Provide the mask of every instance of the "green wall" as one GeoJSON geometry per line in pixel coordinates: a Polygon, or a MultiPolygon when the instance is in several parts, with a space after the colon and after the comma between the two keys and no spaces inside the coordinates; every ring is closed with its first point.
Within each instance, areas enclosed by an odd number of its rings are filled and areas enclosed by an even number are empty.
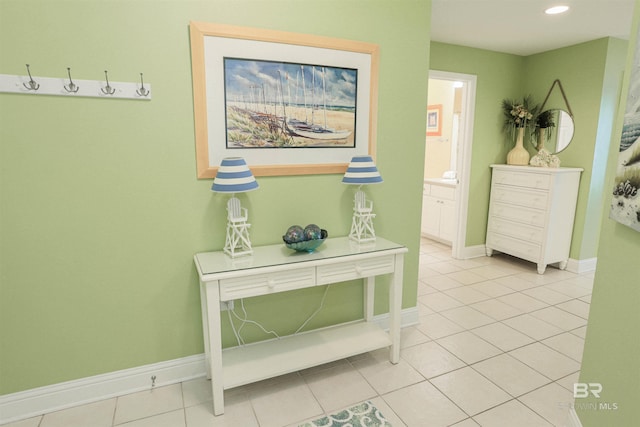
{"type": "MultiPolygon", "coordinates": [[[[471,175],[466,246],[484,245],[485,239],[491,175],[489,165],[493,163],[505,163],[507,153],[513,145],[513,141],[505,141],[502,129],[501,101],[506,98],[520,98],[530,93],[538,104],[542,103],[555,79],[560,79],[574,114],[576,132],[572,144],[559,155],[563,166],[584,168],[581,183],[570,255],[574,259],[581,260],[596,257],[603,191],[602,185],[612,123],[618,98],[627,42],[615,39],[606,38],[525,57],[435,42],[431,43],[431,69],[477,75],[477,87],[471,168],[471,175]]],[[[557,86],[546,105],[553,108],[565,107],[557,86]]],[[[534,145],[526,144],[531,154],[535,154],[534,145]]]]}
{"type": "MultiPolygon", "coordinates": [[[[377,234],[407,245],[403,307],[415,307],[417,278],[429,49],[430,1],[300,1],[258,1],[189,0],[115,2],[91,1],[1,0],[0,5],[0,73],[24,75],[27,62],[34,76],[65,77],[69,65],[75,79],[101,79],[106,68],[112,81],[136,81],[141,71],[154,90],[151,102],[0,94],[0,389],[2,394],[195,354],[203,353],[198,282],[192,258],[195,252],[221,249],[224,241],[225,201],[209,191],[211,180],[196,180],[192,90],[188,25],[190,20],[267,28],[378,43],[381,49],[379,92],[377,163],[385,182],[369,190],[376,207],[377,234]]],[[[340,175],[259,178],[260,190],[241,196],[251,211],[253,245],[280,243],[280,235],[293,223],[319,223],[335,237],[349,233],[352,188],[340,184],[340,175]]],[[[318,305],[322,291],[315,289],[246,301],[251,317],[283,333],[296,329],[318,305]]],[[[362,292],[358,282],[330,289],[326,307],[310,327],[361,317],[362,292]]],[[[375,309],[378,313],[386,311],[384,285],[375,309]]],[[[232,345],[230,329],[224,328],[225,343],[232,345]]],[[[264,337],[256,331],[248,331],[250,340],[264,337]]]]}
{"type": "Polygon", "coordinates": [[[501,132],[503,122],[500,107],[501,99],[514,97],[521,92],[521,76],[524,58],[519,56],[435,42],[432,42],[430,64],[432,70],[469,74],[477,76],[475,113],[470,178],[466,246],[485,245],[486,225],[488,216],[489,194],[491,177],[490,164],[505,163],[506,156],[511,147],[505,142],[501,132]]]}
{"type": "MultiPolygon", "coordinates": [[[[533,94],[537,102],[541,104],[549,92],[554,80],[559,79],[565,92],[571,110],[574,115],[575,133],[571,144],[558,155],[562,162],[562,166],[583,168],[570,255],[574,259],[582,260],[596,257],[601,216],[604,174],[611,130],[615,115],[627,50],[627,42],[619,39],[605,38],[526,57],[524,71],[525,92],[533,94]]],[[[544,108],[567,108],[558,86],[555,86],[544,108]]],[[[529,144],[530,153],[535,154],[533,146],[529,144]]]]}
{"type": "Polygon", "coordinates": [[[603,206],[603,217],[599,239],[598,262],[595,277],[580,378],[582,383],[600,383],[603,389],[599,399],[593,397],[576,399],[576,410],[583,427],[618,426],[632,426],[638,424],[638,402],[640,398],[640,335],[637,328],[640,323],[640,297],[638,257],[640,250],[640,233],[618,223],[608,218],[617,163],[618,152],[630,75],[640,19],[640,1],[636,0],[633,25],[626,64],[626,71],[618,107],[614,129],[610,137],[609,158],[606,164],[605,196],[603,206]],[[617,410],[602,409],[601,404],[606,408],[617,404],[617,410]]]}

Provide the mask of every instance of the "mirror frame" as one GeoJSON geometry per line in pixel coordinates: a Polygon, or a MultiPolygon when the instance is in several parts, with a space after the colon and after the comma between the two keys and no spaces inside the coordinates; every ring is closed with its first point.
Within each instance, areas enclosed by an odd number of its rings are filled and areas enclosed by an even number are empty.
{"type": "Polygon", "coordinates": [[[553,113],[553,119],[554,125],[546,128],[536,127],[532,140],[531,141],[538,150],[545,148],[552,154],[558,154],[567,148],[572,141],[575,133],[575,123],[572,116],[567,111],[560,108],[553,108],[541,112],[539,115],[549,112],[553,113]],[[544,137],[544,147],[540,147],[540,132],[545,128],[544,137]],[[570,126],[562,125],[563,121],[570,121],[570,126]],[[546,145],[550,142],[553,142],[553,146],[546,145]],[[568,130],[570,127],[570,135],[568,130]]]}
{"type": "MultiPolygon", "coordinates": [[[[557,138],[552,154],[556,154],[559,153],[568,147],[572,141],[575,133],[575,125],[574,116],[565,93],[565,92],[559,79],[555,79],[544,100],[540,107],[538,117],[548,111],[557,111],[566,113],[571,120],[572,128],[571,135],[566,143],[563,144],[562,148],[558,150],[557,138]],[[544,108],[556,84],[558,85],[567,108],[566,110],[559,108],[552,108],[546,111],[544,108]]],[[[536,126],[534,132],[535,137],[531,142],[539,149],[539,133],[541,128],[536,126]]],[[[556,123],[555,128],[559,125],[556,123]]],[[[559,122],[559,114],[557,120],[559,122]]]]}

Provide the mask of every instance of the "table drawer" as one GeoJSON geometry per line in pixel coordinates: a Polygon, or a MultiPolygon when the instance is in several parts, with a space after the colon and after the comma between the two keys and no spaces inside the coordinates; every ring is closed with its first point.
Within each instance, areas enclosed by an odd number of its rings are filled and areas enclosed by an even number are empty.
{"type": "Polygon", "coordinates": [[[315,269],[311,267],[278,272],[220,280],[220,300],[225,301],[285,291],[310,287],[315,285],[315,269]]]}
{"type": "Polygon", "coordinates": [[[487,238],[487,247],[528,260],[533,262],[537,262],[540,256],[541,249],[541,245],[536,244],[517,239],[499,234],[494,232],[489,232],[487,238]]]}
{"type": "Polygon", "coordinates": [[[492,198],[492,203],[499,202],[544,210],[547,209],[548,193],[543,191],[528,190],[501,185],[494,185],[491,196],[492,198]]]}
{"type": "Polygon", "coordinates": [[[543,230],[542,228],[513,222],[508,220],[504,220],[496,217],[491,217],[489,221],[489,229],[494,232],[536,243],[542,243],[543,239],[543,230]]]}
{"type": "Polygon", "coordinates": [[[528,208],[520,206],[516,206],[499,203],[494,203],[492,207],[491,215],[494,216],[526,224],[534,225],[540,227],[544,227],[545,223],[545,212],[540,210],[528,208]]]}
{"type": "Polygon", "coordinates": [[[549,189],[551,184],[551,176],[546,174],[534,173],[518,172],[498,170],[493,171],[493,181],[494,183],[520,187],[539,189],[549,189]]]}
{"type": "Polygon", "coordinates": [[[339,282],[394,272],[394,261],[395,257],[392,255],[371,259],[320,266],[317,267],[317,283],[320,285],[339,282]]]}

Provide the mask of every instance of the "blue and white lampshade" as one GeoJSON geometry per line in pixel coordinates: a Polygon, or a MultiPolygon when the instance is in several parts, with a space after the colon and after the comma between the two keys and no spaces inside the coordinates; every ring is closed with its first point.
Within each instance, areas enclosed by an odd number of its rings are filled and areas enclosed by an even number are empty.
{"type": "Polygon", "coordinates": [[[374,184],[384,182],[371,156],[354,156],[351,161],[343,178],[341,183],[348,184],[360,185],[369,184],[374,184]]]}
{"type": "Polygon", "coordinates": [[[231,157],[223,159],[215,177],[211,190],[215,192],[228,193],[237,193],[251,191],[258,188],[258,184],[243,158],[239,157],[231,157]]]}

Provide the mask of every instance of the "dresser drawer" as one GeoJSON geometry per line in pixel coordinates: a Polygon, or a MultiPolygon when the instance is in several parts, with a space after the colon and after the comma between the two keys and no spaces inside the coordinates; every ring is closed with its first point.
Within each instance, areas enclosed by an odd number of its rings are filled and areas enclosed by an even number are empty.
{"type": "Polygon", "coordinates": [[[317,281],[318,285],[328,284],[389,273],[394,272],[394,256],[390,255],[373,259],[369,259],[358,261],[327,265],[317,267],[317,281]]]}
{"type": "Polygon", "coordinates": [[[263,295],[271,293],[310,287],[315,285],[315,269],[312,267],[279,272],[227,279],[220,280],[220,300],[225,301],[255,296],[263,295]]]}
{"type": "Polygon", "coordinates": [[[492,203],[499,202],[544,210],[547,209],[548,193],[544,191],[527,190],[503,185],[494,185],[491,196],[492,198],[492,203]]]}
{"type": "Polygon", "coordinates": [[[551,184],[551,179],[550,175],[535,173],[517,172],[498,170],[493,171],[493,182],[497,184],[537,189],[549,189],[551,184]]]}
{"type": "Polygon", "coordinates": [[[532,226],[501,219],[496,217],[491,217],[489,223],[489,229],[494,232],[535,243],[541,244],[543,240],[543,228],[532,226]]]}
{"type": "Polygon", "coordinates": [[[496,202],[492,206],[491,215],[497,217],[510,220],[520,223],[534,225],[540,227],[544,227],[545,223],[545,212],[537,209],[533,209],[520,206],[515,206],[496,202]]]}
{"type": "Polygon", "coordinates": [[[487,247],[531,261],[537,262],[541,253],[541,246],[537,244],[528,242],[503,235],[493,232],[489,232],[487,238],[487,247]]]}

